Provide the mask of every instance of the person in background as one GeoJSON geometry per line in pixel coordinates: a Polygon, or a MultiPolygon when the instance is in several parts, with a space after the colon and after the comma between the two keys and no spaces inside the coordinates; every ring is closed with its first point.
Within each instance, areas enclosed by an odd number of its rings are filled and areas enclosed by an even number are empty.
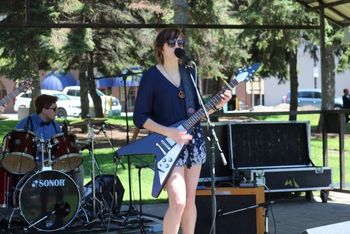
{"type": "MultiPolygon", "coordinates": [[[[172,233],[178,233],[181,224],[182,233],[187,234],[194,233],[197,215],[195,200],[196,190],[202,165],[206,159],[205,143],[202,131],[199,122],[194,126],[191,133],[169,126],[181,120],[185,120],[200,107],[194,86],[191,81],[187,82],[190,78],[185,76],[183,71],[188,72],[174,53],[176,48],[183,48],[185,44],[185,37],[179,29],[171,28],[160,30],[155,41],[155,52],[158,63],[145,72],[141,80],[136,100],[134,112],[133,116],[135,125],[139,128],[143,128],[163,135],[170,138],[180,145],[186,144],[183,151],[180,154],[173,170],[170,174],[165,186],[168,195],[169,205],[163,221],[163,233],[167,234],[172,233]]],[[[209,114],[222,108],[231,98],[231,91],[225,91],[221,96],[218,104],[209,110],[209,114]]]]}
{"type": "MultiPolygon", "coordinates": [[[[349,91],[346,87],[343,91],[343,93],[344,93],[342,97],[343,103],[343,109],[350,109],[350,100],[349,91]]],[[[345,115],[346,119],[346,123],[349,122],[349,114],[347,114],[345,115]]]]}

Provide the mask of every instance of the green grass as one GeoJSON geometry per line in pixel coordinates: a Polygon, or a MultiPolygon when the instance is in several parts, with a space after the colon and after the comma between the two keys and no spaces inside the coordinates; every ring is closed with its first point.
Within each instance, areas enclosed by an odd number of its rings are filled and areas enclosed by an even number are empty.
{"type": "MultiPolygon", "coordinates": [[[[129,187],[128,164],[128,157],[124,157],[120,159],[125,168],[124,170],[121,165],[121,164],[114,161],[114,153],[110,147],[105,149],[96,149],[94,153],[97,163],[103,174],[110,175],[114,175],[115,172],[122,183],[125,190],[124,199],[123,198],[124,203],[128,203],[129,199],[129,187]]],[[[154,165],[154,160],[153,156],[141,155],[137,156],[130,156],[131,180],[132,189],[131,189],[133,201],[137,202],[139,197],[138,188],[138,169],[136,169],[134,165],[146,163],[152,166],[154,165]]],[[[329,165],[332,169],[333,173],[333,183],[335,184],[339,183],[339,140],[337,134],[333,134],[328,137],[328,145],[329,165]]],[[[143,202],[147,203],[162,202],[167,199],[166,193],[163,191],[158,199],[152,198],[151,193],[154,172],[151,168],[146,168],[142,170],[142,194],[143,202]]],[[[320,134],[312,133],[310,145],[310,157],[316,166],[322,166],[322,139],[320,134]]],[[[88,183],[91,179],[90,175],[91,167],[91,156],[87,150],[83,151],[85,175],[85,183],[88,183]]],[[[298,121],[309,121],[310,123],[312,132],[314,132],[318,124],[319,119],[319,115],[315,114],[308,115],[298,115],[298,121]]],[[[0,137],[3,138],[6,133],[10,132],[14,128],[18,121],[7,120],[1,121],[0,128],[0,137]]],[[[268,116],[270,117],[258,118],[259,120],[270,121],[288,121],[288,116],[268,116]]],[[[107,119],[107,123],[125,126],[126,122],[124,117],[118,117],[111,119],[107,119]]],[[[350,139],[350,129],[348,125],[346,129],[345,148],[345,155],[349,154],[350,149],[350,145],[346,144],[350,139]]],[[[347,179],[350,179],[350,170],[345,170],[347,179]]],[[[345,160],[345,168],[349,168],[349,160],[345,160]]],[[[132,119],[129,116],[129,126],[133,127],[132,119]]]]}

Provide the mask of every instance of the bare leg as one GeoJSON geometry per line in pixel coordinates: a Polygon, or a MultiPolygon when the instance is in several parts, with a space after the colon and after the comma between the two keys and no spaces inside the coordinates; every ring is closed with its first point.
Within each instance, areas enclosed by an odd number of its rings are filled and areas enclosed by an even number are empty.
{"type": "Polygon", "coordinates": [[[182,228],[182,233],[185,234],[193,234],[195,230],[195,227],[197,215],[196,205],[195,204],[196,190],[200,174],[201,169],[201,165],[195,165],[190,168],[191,169],[185,168],[185,174],[186,192],[187,196],[186,197],[186,204],[182,217],[182,222],[181,220],[182,228]]]}
{"type": "Polygon", "coordinates": [[[184,174],[184,167],[175,167],[170,176],[166,184],[166,188],[168,195],[169,202],[169,206],[164,217],[163,224],[163,234],[177,234],[180,226],[181,219],[186,203],[186,188],[184,174]]]}

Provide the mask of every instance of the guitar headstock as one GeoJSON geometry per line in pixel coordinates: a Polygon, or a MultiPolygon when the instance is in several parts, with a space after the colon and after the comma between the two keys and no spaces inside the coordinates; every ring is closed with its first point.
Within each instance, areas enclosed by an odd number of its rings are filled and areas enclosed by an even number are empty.
{"type": "Polygon", "coordinates": [[[33,81],[33,79],[31,78],[27,78],[26,80],[22,81],[19,85],[18,91],[19,90],[21,92],[25,92],[30,88],[33,81]]]}
{"type": "Polygon", "coordinates": [[[259,62],[254,64],[238,69],[235,79],[239,82],[243,82],[242,81],[246,82],[250,80],[253,76],[260,66],[259,62]]]}

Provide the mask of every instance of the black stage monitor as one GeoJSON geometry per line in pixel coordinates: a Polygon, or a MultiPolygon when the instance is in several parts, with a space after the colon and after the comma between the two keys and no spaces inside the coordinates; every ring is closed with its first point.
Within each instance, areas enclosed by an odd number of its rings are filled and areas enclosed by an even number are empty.
{"type": "Polygon", "coordinates": [[[266,122],[231,123],[232,150],[233,168],[259,168],[281,166],[301,166],[310,165],[309,141],[310,133],[310,127],[308,122],[266,122]]]}

